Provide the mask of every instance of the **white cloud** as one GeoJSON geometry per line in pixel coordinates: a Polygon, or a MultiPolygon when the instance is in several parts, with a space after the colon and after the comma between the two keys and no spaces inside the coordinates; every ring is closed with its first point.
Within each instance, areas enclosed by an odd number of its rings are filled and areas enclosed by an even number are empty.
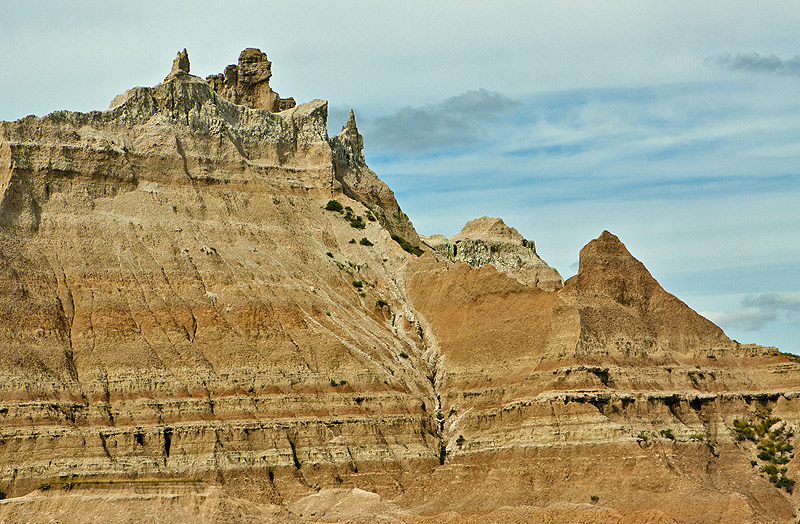
{"type": "Polygon", "coordinates": [[[747,308],[741,310],[730,312],[711,312],[703,314],[708,318],[717,324],[747,331],[756,331],[760,330],[765,326],[777,320],[777,314],[773,311],[766,311],[759,308],[747,308]]]}
{"type": "Polygon", "coordinates": [[[765,293],[757,295],[750,295],[745,297],[742,302],[743,306],[749,308],[757,308],[764,311],[779,312],[800,312],[800,293],[788,293],[784,294],[774,293],[765,293]]]}
{"type": "Polygon", "coordinates": [[[739,329],[747,331],[758,331],[768,325],[783,319],[792,319],[800,309],[800,293],[776,293],[772,292],[746,296],[742,298],[740,310],[713,312],[707,314],[712,321],[732,329],[739,329]]]}

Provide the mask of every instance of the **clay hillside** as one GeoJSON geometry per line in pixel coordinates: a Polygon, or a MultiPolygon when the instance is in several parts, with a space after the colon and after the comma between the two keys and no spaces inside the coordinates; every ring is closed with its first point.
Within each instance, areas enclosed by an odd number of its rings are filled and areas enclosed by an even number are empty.
{"type": "Polygon", "coordinates": [[[291,522],[480,523],[790,523],[800,511],[800,461],[793,455],[800,423],[800,365],[774,348],[739,344],[662,288],[616,236],[604,231],[581,250],[579,273],[566,281],[537,254],[534,244],[497,218],[478,218],[453,237],[420,237],[386,185],[364,164],[363,141],[352,114],[337,137],[327,135],[327,103],[320,99],[298,105],[270,89],[271,63],[258,49],[246,49],[235,64],[204,80],[191,74],[187,52],[180,52],[163,84],[129,89],[103,111],[54,113],[0,124],[0,496],[0,522],[121,523],[291,522]]]}

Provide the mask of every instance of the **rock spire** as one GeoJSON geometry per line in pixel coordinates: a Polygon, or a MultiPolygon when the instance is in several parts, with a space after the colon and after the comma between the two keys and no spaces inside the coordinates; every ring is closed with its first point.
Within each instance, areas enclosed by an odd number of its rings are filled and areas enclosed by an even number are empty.
{"type": "Polygon", "coordinates": [[[170,72],[165,79],[166,82],[175,78],[188,75],[190,71],[190,63],[186,47],[182,51],[178,52],[173,64],[170,72]]]}
{"type": "Polygon", "coordinates": [[[278,112],[295,107],[297,102],[292,98],[283,98],[269,86],[269,81],[272,75],[271,67],[272,63],[268,59],[267,55],[256,48],[247,48],[240,53],[237,65],[228,65],[223,73],[209,76],[205,79],[216,92],[231,102],[253,109],[266,109],[272,112],[278,112]]]}

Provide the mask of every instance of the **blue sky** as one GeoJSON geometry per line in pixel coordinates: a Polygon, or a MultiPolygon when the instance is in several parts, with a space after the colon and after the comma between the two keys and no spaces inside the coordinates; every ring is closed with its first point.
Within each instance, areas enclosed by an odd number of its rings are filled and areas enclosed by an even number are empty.
{"type": "Polygon", "coordinates": [[[395,191],[402,206],[422,234],[455,234],[467,220],[483,215],[499,216],[535,242],[540,255],[567,278],[576,272],[579,249],[606,228],[619,236],[667,290],[719,324],[733,338],[800,353],[800,11],[794,1],[616,2],[447,1],[359,2],[115,2],[111,1],[45,2],[34,0],[5,7],[0,30],[0,120],[64,109],[104,109],[113,96],[134,85],[152,85],[164,79],[177,50],[188,47],[193,73],[203,76],[222,71],[245,46],[260,47],[273,61],[273,88],[302,102],[321,97],[330,100],[330,130],[336,133],[353,107],[365,142],[367,162],[395,191]]]}

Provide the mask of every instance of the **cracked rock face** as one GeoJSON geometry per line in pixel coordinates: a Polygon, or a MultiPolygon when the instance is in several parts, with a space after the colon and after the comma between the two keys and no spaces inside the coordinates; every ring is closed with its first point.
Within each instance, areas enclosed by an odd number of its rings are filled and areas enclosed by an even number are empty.
{"type": "Polygon", "coordinates": [[[542,289],[546,291],[553,291],[563,287],[563,280],[557,270],[549,266],[537,255],[534,242],[526,239],[515,229],[508,226],[499,218],[493,218],[484,216],[467,223],[460,233],[448,239],[441,235],[435,235],[426,239],[427,243],[448,260],[466,262],[471,268],[476,269],[489,265],[510,276],[522,284],[542,289]]]}
{"type": "MultiPolygon", "coordinates": [[[[420,240],[389,189],[366,165],[354,113],[336,137],[326,135],[327,103],[319,99],[280,111],[238,104],[226,86],[268,86],[270,64],[258,50],[246,50],[218,88],[190,74],[187,53],[180,52],[165,83],[120,94],[106,111],[64,112],[0,123],[0,493],[0,522],[135,522],[144,514],[155,522],[610,522],[752,523],[790,521],[800,499],[758,472],[766,465],[755,442],[738,438],[734,423],[771,410],[772,427],[800,434],[800,365],[774,348],[738,344],[663,288],[615,235],[605,232],[581,250],[579,274],[566,282],[537,255],[534,244],[496,218],[470,221],[458,236],[424,238],[432,249],[418,257],[405,250],[420,240]]],[[[786,477],[800,477],[797,460],[786,454],[786,477]]]]}

